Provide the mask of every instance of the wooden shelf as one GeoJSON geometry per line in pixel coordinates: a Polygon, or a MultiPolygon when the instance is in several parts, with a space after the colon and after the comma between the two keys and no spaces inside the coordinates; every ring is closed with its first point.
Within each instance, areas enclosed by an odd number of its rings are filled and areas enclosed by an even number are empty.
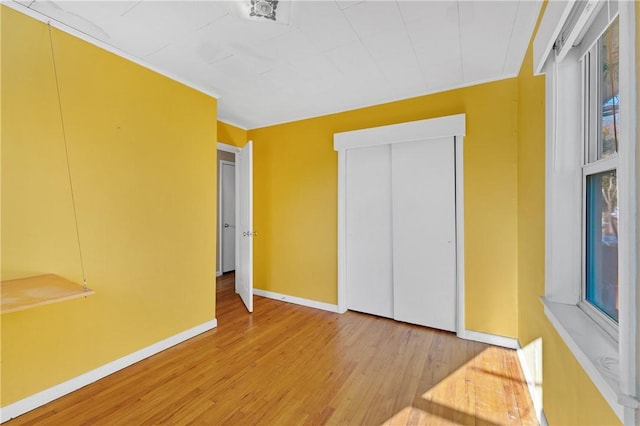
{"type": "Polygon", "coordinates": [[[80,285],[59,276],[52,274],[47,274],[38,276],[2,281],[0,285],[1,293],[1,313],[4,314],[32,308],[44,305],[88,296],[95,293],[93,290],[85,289],[80,285]]]}

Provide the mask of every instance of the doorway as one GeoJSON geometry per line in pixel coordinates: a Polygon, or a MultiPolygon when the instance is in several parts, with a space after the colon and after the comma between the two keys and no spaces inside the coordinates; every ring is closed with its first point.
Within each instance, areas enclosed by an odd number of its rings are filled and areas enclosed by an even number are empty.
{"type": "Polygon", "coordinates": [[[216,275],[219,276],[227,272],[235,271],[235,260],[236,252],[235,248],[236,230],[235,216],[236,208],[236,200],[235,153],[225,151],[218,149],[217,153],[218,197],[217,222],[218,233],[217,244],[216,275]]]}
{"type": "Polygon", "coordinates": [[[235,209],[236,188],[235,187],[235,163],[229,161],[219,160],[220,192],[220,207],[219,205],[221,233],[220,243],[221,271],[223,274],[228,272],[235,271],[235,240],[236,236],[235,209]]]}
{"type": "Polygon", "coordinates": [[[217,276],[233,271],[235,285],[235,292],[240,296],[248,311],[253,312],[253,237],[258,234],[253,229],[253,154],[253,141],[249,141],[241,148],[221,143],[217,143],[218,167],[218,200],[217,223],[218,227],[216,269],[217,276]]]}

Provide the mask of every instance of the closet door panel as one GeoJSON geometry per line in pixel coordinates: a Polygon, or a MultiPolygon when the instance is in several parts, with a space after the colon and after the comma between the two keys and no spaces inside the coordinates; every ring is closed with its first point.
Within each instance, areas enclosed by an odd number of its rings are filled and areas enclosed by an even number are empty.
{"type": "Polygon", "coordinates": [[[347,233],[346,246],[347,309],[393,318],[392,259],[390,159],[390,145],[348,150],[346,154],[346,227],[347,233]]]}
{"type": "Polygon", "coordinates": [[[446,138],[395,144],[391,147],[393,248],[393,312],[396,320],[452,331],[456,331],[456,288],[454,139],[446,138]]]}

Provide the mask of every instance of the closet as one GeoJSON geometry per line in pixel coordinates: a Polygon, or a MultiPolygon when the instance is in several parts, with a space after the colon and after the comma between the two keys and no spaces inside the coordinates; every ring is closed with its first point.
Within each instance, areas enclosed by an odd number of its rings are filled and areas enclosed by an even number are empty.
{"type": "Polygon", "coordinates": [[[457,160],[456,149],[461,149],[464,132],[464,114],[434,119],[335,134],[334,147],[339,153],[339,300],[339,306],[352,310],[445,330],[456,331],[459,319],[458,280],[458,237],[457,216],[461,211],[457,205],[456,164],[457,160]]]}

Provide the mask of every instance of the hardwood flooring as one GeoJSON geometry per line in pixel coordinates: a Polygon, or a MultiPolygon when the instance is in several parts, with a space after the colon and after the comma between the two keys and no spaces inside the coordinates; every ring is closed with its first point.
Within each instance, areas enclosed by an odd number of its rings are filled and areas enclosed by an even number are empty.
{"type": "Polygon", "coordinates": [[[224,425],[380,425],[451,424],[476,425],[537,424],[529,395],[514,351],[459,339],[453,334],[353,312],[340,315],[255,296],[253,314],[248,314],[233,288],[233,274],[226,274],[218,280],[217,311],[218,327],[8,422],[6,426],[27,425],[139,425],[167,424],[224,425]]]}

